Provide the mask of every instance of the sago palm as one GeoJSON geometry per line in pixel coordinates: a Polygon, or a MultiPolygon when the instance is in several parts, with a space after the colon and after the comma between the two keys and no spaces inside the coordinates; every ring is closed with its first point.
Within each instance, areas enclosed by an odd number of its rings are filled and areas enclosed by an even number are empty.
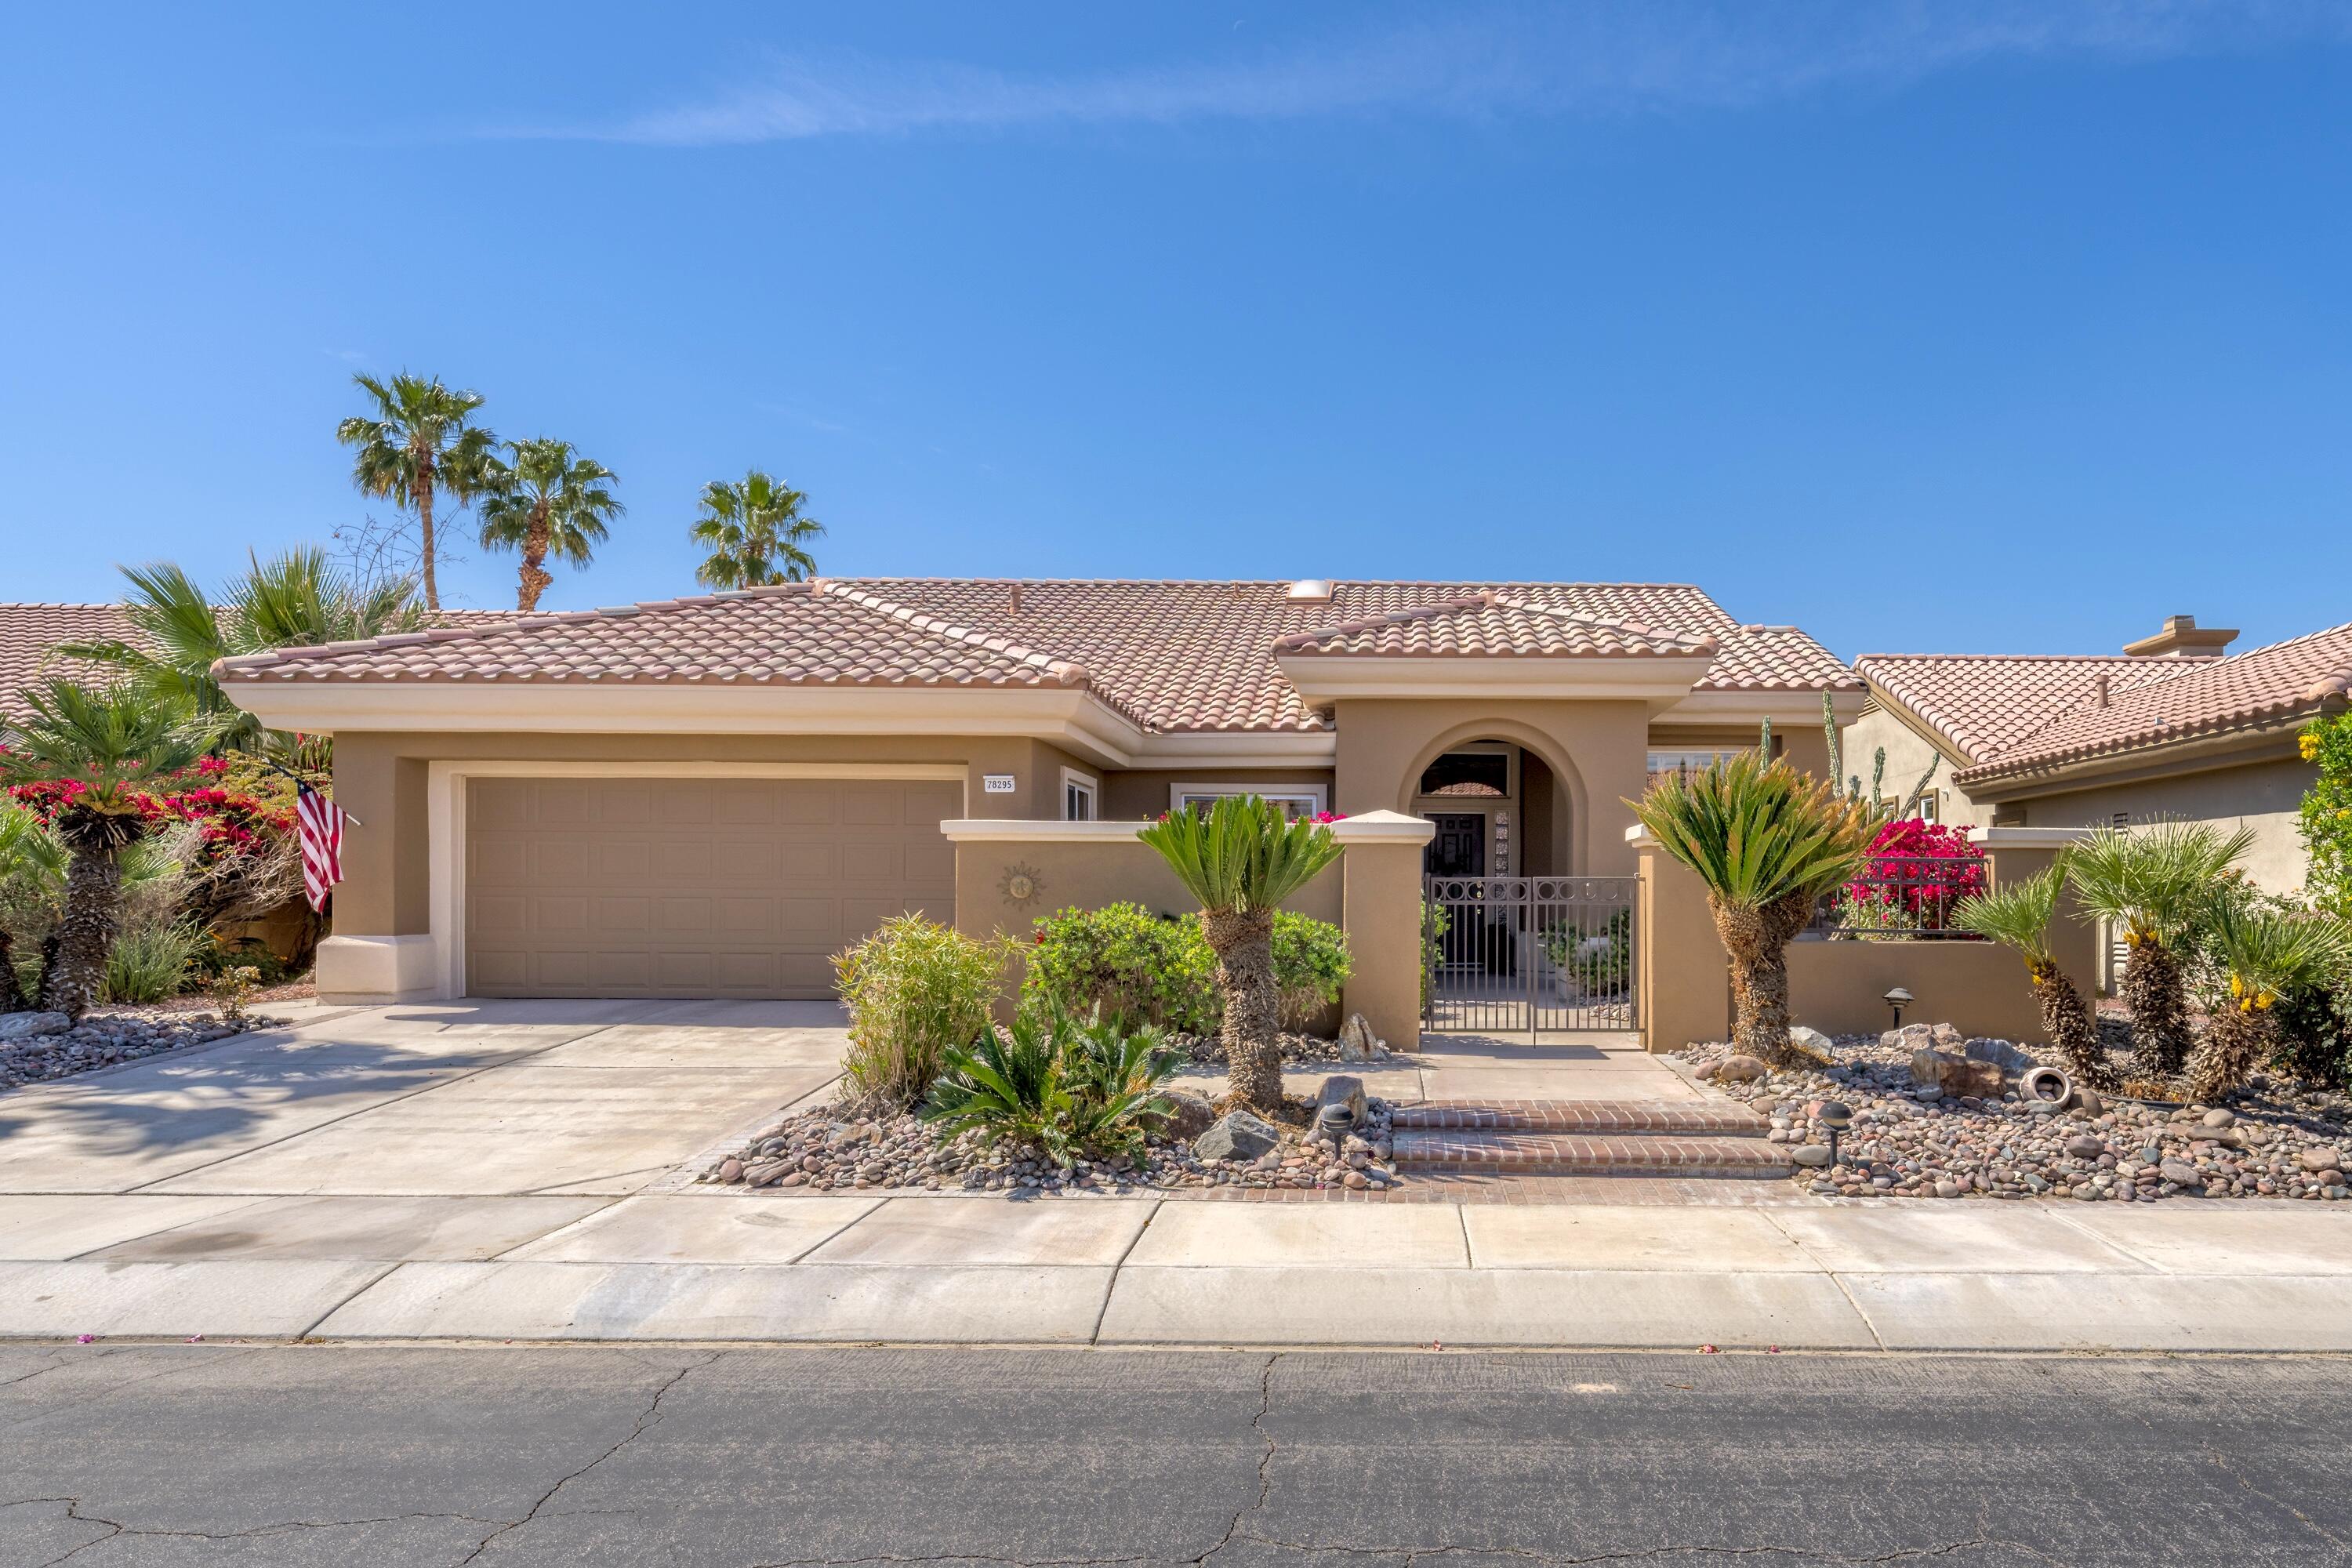
{"type": "Polygon", "coordinates": [[[690,527],[690,538],[709,552],[697,571],[697,581],[713,589],[732,590],[803,581],[816,574],[816,563],[805,547],[807,542],[824,534],[824,525],[802,513],[806,496],[756,468],[740,481],[713,480],[700,492],[698,519],[690,527]]]}
{"type": "Polygon", "coordinates": [[[625,510],[609,489],[616,477],[601,464],[578,456],[568,442],[543,438],[508,443],[509,459],[490,458],[485,467],[478,509],[480,542],[486,550],[520,550],[518,610],[530,613],[552,579],[544,565],[551,556],[582,570],[590,564],[594,548],[607,538],[607,524],[625,510]]]}
{"type": "Polygon", "coordinates": [[[2103,828],[2068,850],[2069,873],[2086,915],[2119,927],[2130,952],[2121,988],[2131,1013],[2135,1048],[2144,1074],[2168,1079],[2182,1071],[2192,1040],[2180,949],[2190,923],[2206,907],[2213,885],[2254,842],[2251,829],[2226,835],[2209,824],[2161,819],[2139,829],[2103,828]]]}
{"type": "Polygon", "coordinates": [[[61,645],[58,655],[103,664],[159,701],[185,703],[200,721],[214,726],[218,745],[239,750],[268,750],[274,738],[254,718],[228,701],[211,671],[217,659],[279,647],[314,646],[419,629],[425,620],[409,579],[370,584],[354,583],[315,547],[300,547],[264,560],[249,555],[247,570],[211,599],[175,564],[165,563],[121,569],[131,589],[121,605],[133,637],[61,645]]]}
{"type": "Polygon", "coordinates": [[[1952,912],[1951,925],[2010,947],[2024,959],[2047,1038],[2066,1060],[2074,1074],[2088,1087],[2109,1091],[2120,1087],[2119,1076],[2102,1047],[2091,1010],[2081,992],[2057,963],[2049,934],[2065,875],[2063,863],[1986,894],[1963,900],[1952,912]]]}
{"type": "Polygon", "coordinates": [[[1738,1047],[1775,1065],[1793,1065],[1800,1059],[1790,1046],[1786,946],[1807,924],[1820,898],[1862,874],[1880,816],[1875,805],[1845,797],[1830,781],[1812,779],[1784,762],[1769,762],[1757,751],[1741,751],[1693,774],[1664,774],[1633,808],[1641,823],[1670,856],[1695,872],[1707,889],[1711,914],[1729,959],[1738,1047]]]}
{"type": "Polygon", "coordinates": [[[1160,853],[1201,907],[1202,929],[1215,960],[1223,1011],[1221,1031],[1233,1088],[1252,1106],[1271,1110],[1282,1105],[1277,989],[1271,956],[1275,911],[1342,853],[1328,827],[1286,818],[1280,806],[1255,796],[1223,796],[1209,812],[1178,811],[1141,830],[1139,837],[1160,853]]]}
{"type": "Polygon", "coordinates": [[[2216,899],[2209,910],[2216,951],[2228,975],[2229,1003],[2210,1017],[2207,1037],[2189,1063],[2188,1092],[2192,1100],[2210,1104],[2242,1086],[2254,1069],[2268,1063],[2277,1053],[2281,1035],[2273,1009],[2280,999],[2297,988],[2327,985],[2340,979],[2352,961],[2352,928],[2333,916],[2247,909],[2216,899]]]}
{"type": "Polygon", "coordinates": [[[17,721],[13,744],[0,759],[0,778],[10,784],[58,784],[68,787],[52,817],[52,827],[69,858],[56,954],[42,983],[41,1005],[78,1019],[98,997],[120,921],[123,853],[151,831],[147,787],[193,765],[205,752],[207,736],[178,705],[158,704],[127,683],[94,691],[60,679],[23,693],[28,713],[17,721]]]}
{"type": "Polygon", "coordinates": [[[437,610],[436,495],[446,494],[462,505],[477,491],[496,440],[489,431],[468,423],[485,400],[476,392],[450,390],[440,380],[403,373],[385,380],[362,374],[352,378],[372,405],[365,413],[343,419],[337,427],[337,440],[353,448],[353,483],[364,494],[415,509],[420,524],[422,587],[426,608],[437,610]]]}

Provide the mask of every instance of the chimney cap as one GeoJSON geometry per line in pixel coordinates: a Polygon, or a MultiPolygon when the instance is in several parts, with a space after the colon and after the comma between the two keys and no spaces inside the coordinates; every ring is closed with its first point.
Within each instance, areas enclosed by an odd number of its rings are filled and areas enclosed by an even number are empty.
{"type": "Polygon", "coordinates": [[[2147,658],[2220,658],[2228,645],[2239,636],[2237,628],[2200,627],[2192,615],[2178,614],[2166,616],[2161,632],[2125,645],[2124,651],[2127,656],[2147,658]]]}

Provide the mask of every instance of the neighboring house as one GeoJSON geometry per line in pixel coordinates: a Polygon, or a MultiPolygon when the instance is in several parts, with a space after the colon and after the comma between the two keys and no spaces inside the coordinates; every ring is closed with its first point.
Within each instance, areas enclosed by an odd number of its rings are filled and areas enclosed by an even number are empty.
{"type": "Polygon", "coordinates": [[[1236,792],[1267,795],[1298,813],[1406,813],[1435,825],[1423,867],[1452,875],[1625,876],[1634,869],[1630,805],[1653,774],[1754,744],[1767,718],[1785,755],[1817,772],[1826,763],[1822,695],[1850,719],[1862,706],[1862,682],[1795,628],[1739,624],[1696,587],[1660,584],[885,580],[828,580],[237,658],[219,672],[232,697],[274,726],[335,733],[338,798],[364,824],[347,836],[334,937],[320,954],[321,991],[335,995],[829,996],[831,954],[900,910],[1018,931],[1073,884],[956,853],[973,819],[1012,819],[1066,843],[1236,792]]]}
{"type": "Polygon", "coordinates": [[[80,679],[102,679],[102,672],[79,662],[56,659],[51,651],[59,644],[129,637],[132,628],[120,605],[55,603],[0,604],[0,730],[25,715],[22,689],[60,677],[80,679]]]}
{"type": "Polygon", "coordinates": [[[1864,713],[1843,732],[1846,772],[1867,773],[1874,749],[1886,747],[1884,795],[1900,795],[1933,756],[1941,758],[1929,811],[1946,822],[1975,826],[2093,826],[2180,817],[2253,829],[2257,841],[2245,864],[2252,879],[2274,892],[2299,889],[2305,869],[2295,810],[2315,773],[2296,753],[2295,732],[2313,716],[2343,709],[2352,669],[2352,627],[2335,628],[2227,657],[2221,652],[2235,633],[2199,626],[2185,615],[2119,656],[1864,656],[1854,666],[1870,688],[1864,713]]]}

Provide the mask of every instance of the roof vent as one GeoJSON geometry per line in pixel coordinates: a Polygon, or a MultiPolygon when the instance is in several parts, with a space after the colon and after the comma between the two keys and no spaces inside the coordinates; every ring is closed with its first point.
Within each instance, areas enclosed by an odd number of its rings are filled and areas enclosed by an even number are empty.
{"type": "Polygon", "coordinates": [[[2110,707],[2110,684],[2109,676],[2104,671],[2095,676],[2095,705],[2102,710],[2110,707]]]}
{"type": "Polygon", "coordinates": [[[2240,635],[2236,629],[2200,628],[2192,615],[2175,615],[2167,616],[2159,634],[2125,645],[2125,654],[2135,657],[2188,658],[2210,658],[2221,657],[2227,645],[2240,635]]]}
{"type": "Polygon", "coordinates": [[[1296,602],[1329,602],[1334,596],[1337,585],[1329,579],[1302,579],[1291,583],[1286,591],[1286,599],[1296,602]]]}

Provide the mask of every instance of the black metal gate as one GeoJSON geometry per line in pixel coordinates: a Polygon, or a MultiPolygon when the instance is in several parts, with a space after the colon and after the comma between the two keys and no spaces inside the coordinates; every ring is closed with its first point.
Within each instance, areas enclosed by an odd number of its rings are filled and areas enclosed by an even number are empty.
{"type": "Polygon", "coordinates": [[[1630,877],[1432,877],[1424,879],[1424,1026],[1433,1030],[1490,1033],[1633,1029],[1639,1026],[1634,956],[1639,878],[1630,877]]]}

